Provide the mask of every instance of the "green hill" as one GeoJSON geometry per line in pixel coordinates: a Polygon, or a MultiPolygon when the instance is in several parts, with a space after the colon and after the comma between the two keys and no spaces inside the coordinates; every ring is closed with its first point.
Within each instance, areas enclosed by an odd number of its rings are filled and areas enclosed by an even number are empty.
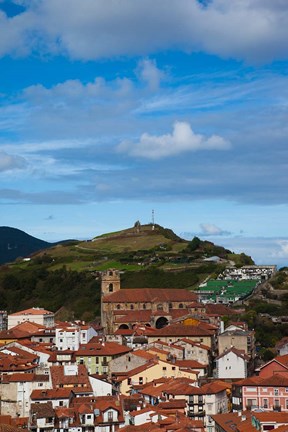
{"type": "Polygon", "coordinates": [[[26,257],[35,252],[40,250],[49,248],[52,244],[36,238],[31,236],[20,230],[15,228],[8,227],[2,226],[0,229],[0,264],[11,262],[15,260],[20,257],[26,257]]]}
{"type": "MultiPolygon", "coordinates": [[[[18,260],[0,267],[0,309],[6,309],[10,312],[33,306],[40,306],[53,311],[63,311],[65,318],[72,317],[87,320],[93,320],[100,313],[100,272],[109,268],[115,268],[121,270],[121,281],[122,287],[130,288],[139,287],[185,288],[193,289],[211,274],[215,277],[233,259],[238,265],[253,262],[250,257],[243,254],[236,255],[222,247],[217,246],[212,243],[195,238],[190,242],[180,238],[172,230],[156,225],[146,225],[129,228],[118,232],[104,234],[87,241],[70,240],[55,244],[48,244],[49,248],[34,252],[29,261],[18,260]],[[206,259],[217,255],[221,261],[206,261],[206,259]]],[[[45,242],[37,243],[42,247],[45,242]]],[[[61,312],[58,319],[62,317],[61,312]]]]}

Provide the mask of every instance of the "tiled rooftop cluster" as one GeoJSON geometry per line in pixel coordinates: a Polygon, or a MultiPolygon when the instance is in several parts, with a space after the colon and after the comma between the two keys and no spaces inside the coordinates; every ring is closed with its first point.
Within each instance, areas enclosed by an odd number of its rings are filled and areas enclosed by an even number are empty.
{"type": "MultiPolygon", "coordinates": [[[[13,327],[0,331],[0,367],[1,409],[0,422],[1,430],[9,432],[21,429],[38,432],[100,432],[121,430],[125,432],[145,431],[158,432],[217,432],[221,431],[248,432],[277,428],[278,432],[288,431],[288,354],[280,355],[255,370],[255,336],[245,322],[237,322],[237,312],[224,305],[211,304],[203,305],[194,295],[183,290],[121,290],[119,286],[114,293],[109,281],[103,300],[107,309],[103,326],[76,322],[56,322],[52,312],[37,308],[36,317],[41,313],[54,319],[54,326],[32,321],[36,309],[17,312],[14,316],[27,317],[13,327]],[[223,316],[230,318],[224,329],[223,316]]],[[[277,345],[283,351],[288,344],[287,338],[277,345]]]]}

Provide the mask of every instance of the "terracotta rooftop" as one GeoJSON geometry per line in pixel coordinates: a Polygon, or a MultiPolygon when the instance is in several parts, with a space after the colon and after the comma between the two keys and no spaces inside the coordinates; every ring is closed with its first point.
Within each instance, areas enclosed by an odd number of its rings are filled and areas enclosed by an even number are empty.
{"type": "Polygon", "coordinates": [[[13,340],[29,338],[31,337],[31,334],[29,332],[20,330],[18,329],[11,328],[10,330],[4,330],[0,331],[0,340],[13,340]]]}
{"type": "Polygon", "coordinates": [[[147,360],[150,360],[155,359],[155,354],[151,354],[150,352],[144,350],[138,349],[134,351],[133,350],[133,355],[135,355],[139,357],[143,358],[147,360]]]}
{"type": "Polygon", "coordinates": [[[78,351],[75,352],[75,355],[79,357],[80,356],[112,356],[121,355],[130,352],[132,349],[114,342],[104,342],[100,343],[90,343],[83,345],[80,346],[78,351]]]}
{"type": "Polygon", "coordinates": [[[237,313],[236,311],[229,307],[225,305],[217,304],[206,304],[205,307],[206,313],[212,315],[216,315],[223,316],[223,315],[227,316],[232,315],[236,315],[237,313]]]}
{"type": "Polygon", "coordinates": [[[246,355],[244,350],[239,350],[234,347],[232,347],[230,348],[219,355],[216,359],[217,360],[224,357],[228,354],[230,353],[234,353],[236,356],[241,358],[247,362],[251,359],[250,358],[247,354],[246,355]]]}
{"type": "Polygon", "coordinates": [[[81,365],[72,365],[76,367],[72,369],[73,373],[66,374],[65,375],[65,370],[68,371],[69,366],[53,366],[50,367],[50,371],[53,388],[57,388],[61,385],[66,386],[73,386],[73,391],[76,392],[78,387],[84,392],[92,392],[92,388],[89,379],[86,367],[80,364],[81,365]],[[74,371],[75,369],[75,375],[74,371]]]}
{"type": "Polygon", "coordinates": [[[36,334],[41,330],[45,329],[46,327],[41,325],[34,322],[27,321],[24,321],[11,328],[14,330],[18,330],[29,333],[30,334],[36,334]]]}
{"type": "Polygon", "coordinates": [[[248,386],[280,386],[287,387],[288,389],[288,377],[284,376],[281,374],[275,374],[268,377],[254,376],[240,380],[235,383],[235,385],[248,386]]]}
{"type": "Polygon", "coordinates": [[[185,344],[191,344],[189,345],[200,347],[198,348],[203,349],[209,351],[212,349],[210,347],[199,342],[196,342],[190,339],[186,338],[183,338],[178,341],[173,343],[172,345],[173,347],[178,345],[178,343],[181,347],[181,344],[182,340],[185,344]]]}
{"type": "Polygon", "coordinates": [[[50,400],[49,402],[43,403],[32,403],[31,406],[31,410],[32,418],[37,418],[35,419],[43,418],[47,418],[52,417],[52,419],[55,415],[55,413],[52,406],[52,402],[50,400]]]}
{"type": "Polygon", "coordinates": [[[15,372],[16,373],[4,374],[2,375],[1,380],[2,383],[19,382],[48,382],[49,380],[49,376],[47,375],[33,373],[15,372]]]}
{"type": "Polygon", "coordinates": [[[208,365],[207,364],[203,364],[195,360],[176,360],[175,363],[175,365],[181,368],[198,369],[206,369],[208,365]]]}
{"type": "Polygon", "coordinates": [[[55,389],[51,389],[39,390],[37,389],[32,391],[31,395],[30,396],[31,400],[42,400],[63,399],[69,399],[73,390],[72,388],[57,388],[55,389]]]}
{"type": "Polygon", "coordinates": [[[197,300],[197,295],[184,289],[173,289],[145,288],[136,288],[132,289],[120,289],[120,290],[105,296],[103,299],[104,302],[120,303],[151,302],[155,303],[156,302],[192,302],[197,300]]]}
{"type": "Polygon", "coordinates": [[[8,315],[11,316],[28,315],[35,315],[33,316],[42,315],[54,315],[54,313],[50,311],[48,311],[43,308],[37,308],[33,307],[25,310],[19,311],[8,315]]]}
{"type": "Polygon", "coordinates": [[[241,413],[233,412],[222,414],[211,415],[216,424],[220,426],[222,431],[229,432],[243,430],[242,428],[240,429],[238,428],[244,425],[247,432],[256,432],[256,429],[252,426],[251,421],[251,411],[244,411],[241,413]],[[248,426],[248,429],[245,427],[248,426]]]}
{"type": "Polygon", "coordinates": [[[199,336],[211,336],[215,333],[213,330],[204,328],[199,326],[188,325],[174,324],[170,324],[172,325],[167,325],[167,326],[160,329],[156,329],[156,330],[153,335],[153,336],[157,336],[161,337],[166,336],[189,337],[194,336],[192,337],[199,336]]]}
{"type": "Polygon", "coordinates": [[[176,399],[167,401],[163,402],[160,402],[157,406],[161,409],[172,409],[170,408],[177,409],[182,409],[186,407],[186,399],[176,399]]]}
{"type": "Polygon", "coordinates": [[[259,412],[253,411],[252,413],[253,417],[257,418],[258,419],[260,423],[266,422],[273,423],[287,423],[287,431],[288,429],[288,412],[259,412]]]}
{"type": "Polygon", "coordinates": [[[200,387],[202,394],[216,394],[221,392],[225,390],[231,389],[232,385],[231,383],[228,383],[224,381],[219,380],[215,380],[215,381],[210,382],[200,387]]]}

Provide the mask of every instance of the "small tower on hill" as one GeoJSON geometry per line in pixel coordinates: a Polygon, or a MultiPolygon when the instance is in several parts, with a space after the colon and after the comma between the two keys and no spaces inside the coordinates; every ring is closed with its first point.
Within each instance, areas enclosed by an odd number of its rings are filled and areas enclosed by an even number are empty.
{"type": "Polygon", "coordinates": [[[119,271],[118,271],[114,269],[110,269],[102,273],[101,282],[101,294],[105,296],[105,295],[110,294],[119,290],[120,290],[120,276],[119,271]]]}

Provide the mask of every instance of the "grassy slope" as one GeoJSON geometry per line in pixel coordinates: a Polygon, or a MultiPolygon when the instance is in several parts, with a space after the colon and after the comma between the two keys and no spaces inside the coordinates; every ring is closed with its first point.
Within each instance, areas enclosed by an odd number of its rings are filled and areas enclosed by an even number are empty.
{"type": "Polygon", "coordinates": [[[95,272],[111,268],[116,268],[125,272],[122,276],[122,286],[127,288],[142,287],[168,287],[193,289],[204,279],[212,273],[216,274],[221,270],[219,266],[212,263],[203,263],[202,257],[214,255],[216,250],[220,255],[227,256],[229,252],[208,242],[202,242],[197,250],[193,252],[184,251],[189,243],[179,238],[170,230],[156,225],[152,232],[151,225],[141,226],[140,233],[133,228],[118,232],[106,234],[87,242],[67,241],[48,249],[34,254],[29,262],[18,261],[8,266],[0,266],[0,308],[8,309],[9,312],[32,306],[41,306],[54,311],[61,309],[77,318],[84,319],[91,319],[99,313],[100,285],[99,280],[95,281],[95,272]]]}

